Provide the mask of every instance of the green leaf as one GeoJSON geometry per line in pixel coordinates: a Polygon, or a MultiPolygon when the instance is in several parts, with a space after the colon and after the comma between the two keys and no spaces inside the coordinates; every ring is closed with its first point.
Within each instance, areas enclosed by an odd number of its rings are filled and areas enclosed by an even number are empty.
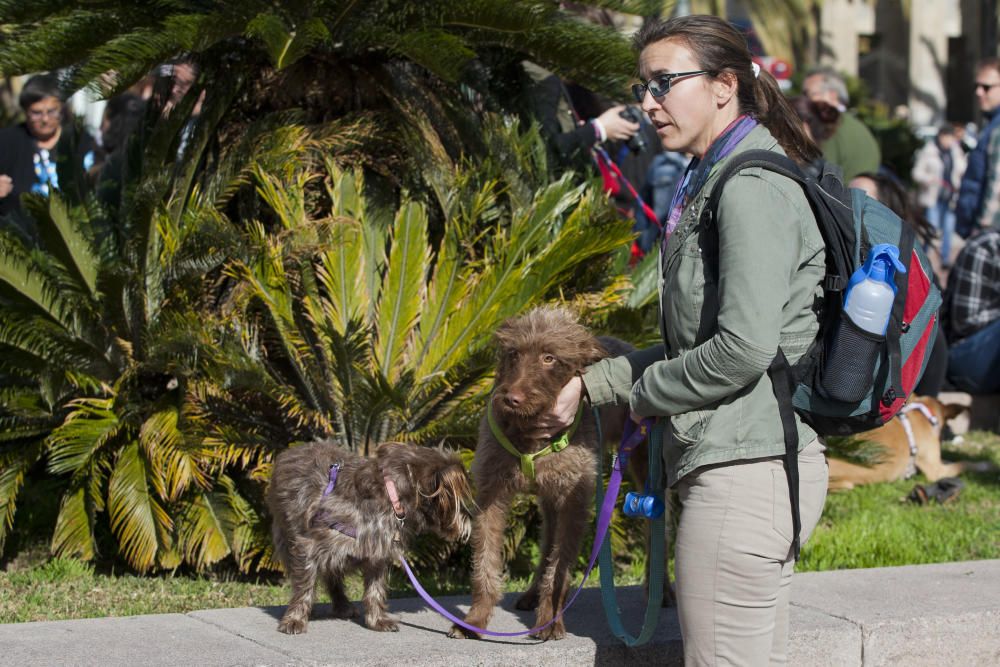
{"type": "Polygon", "coordinates": [[[51,545],[53,556],[78,557],[84,560],[92,560],[95,555],[95,544],[93,532],[93,511],[88,507],[87,490],[84,486],[78,486],[63,494],[51,545]]]}
{"type": "Polygon", "coordinates": [[[99,451],[118,435],[122,427],[118,414],[113,410],[114,398],[86,398],[75,400],[69,404],[73,409],[59,427],[53,430],[48,439],[48,471],[54,474],[75,473],[85,467],[99,451]]]}
{"type": "Polygon", "coordinates": [[[26,446],[18,447],[12,451],[0,453],[0,553],[2,553],[9,530],[12,528],[16,511],[16,503],[17,497],[24,483],[26,472],[41,458],[42,448],[40,442],[26,446]]]}
{"type": "Polygon", "coordinates": [[[187,561],[202,569],[228,556],[232,551],[230,543],[238,520],[229,504],[229,500],[226,494],[213,492],[197,492],[184,506],[179,523],[179,544],[187,561]]]}
{"type": "Polygon", "coordinates": [[[394,227],[388,269],[380,294],[378,325],[377,358],[382,375],[391,380],[399,377],[402,353],[420,312],[430,255],[427,243],[427,215],[422,205],[411,202],[403,205],[397,215],[394,227]]]}
{"type": "Polygon", "coordinates": [[[150,481],[153,474],[148,461],[143,457],[138,441],[132,440],[120,452],[109,481],[108,504],[112,531],[119,541],[122,554],[130,565],[143,573],[156,565],[158,552],[162,546],[170,546],[170,534],[173,529],[173,523],[163,508],[156,500],[150,490],[150,481]]]}
{"type": "Polygon", "coordinates": [[[247,34],[261,39],[264,43],[272,63],[277,69],[281,70],[296,62],[306,55],[312,47],[330,38],[330,34],[322,20],[315,18],[305,21],[295,28],[290,28],[281,17],[271,13],[261,13],[247,25],[247,34]]]}

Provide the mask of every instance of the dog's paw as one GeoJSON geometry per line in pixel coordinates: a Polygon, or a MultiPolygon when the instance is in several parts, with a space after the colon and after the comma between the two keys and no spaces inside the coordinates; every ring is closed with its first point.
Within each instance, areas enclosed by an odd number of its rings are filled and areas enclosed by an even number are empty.
{"type": "Polygon", "coordinates": [[[307,632],[307,620],[298,618],[283,618],[278,627],[279,631],[286,634],[302,634],[307,632]]]}
{"type": "Polygon", "coordinates": [[[531,635],[532,637],[543,641],[564,639],[566,635],[565,627],[561,619],[537,633],[531,635]]]}
{"type": "Polygon", "coordinates": [[[389,618],[377,619],[375,622],[369,624],[369,629],[379,632],[399,632],[399,627],[397,622],[389,618]]]}
{"type": "Polygon", "coordinates": [[[520,596],[515,603],[515,608],[519,610],[529,611],[538,608],[540,596],[537,591],[533,591],[529,590],[520,596]]]}
{"type": "Polygon", "coordinates": [[[459,639],[481,639],[481,636],[477,633],[454,624],[448,634],[448,638],[459,639]]]}

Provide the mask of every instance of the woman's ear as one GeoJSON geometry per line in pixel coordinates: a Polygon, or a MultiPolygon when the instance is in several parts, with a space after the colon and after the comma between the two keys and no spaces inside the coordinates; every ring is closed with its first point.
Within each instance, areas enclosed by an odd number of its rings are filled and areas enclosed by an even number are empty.
{"type": "Polygon", "coordinates": [[[719,106],[724,106],[737,94],[737,78],[732,72],[724,71],[719,74],[712,82],[713,92],[719,106]]]}

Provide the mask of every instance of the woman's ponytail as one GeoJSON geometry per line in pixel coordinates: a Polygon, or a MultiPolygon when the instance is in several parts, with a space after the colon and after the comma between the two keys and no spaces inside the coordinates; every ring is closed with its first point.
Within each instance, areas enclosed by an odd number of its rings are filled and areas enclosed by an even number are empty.
{"type": "Polygon", "coordinates": [[[756,102],[755,114],[760,122],[765,125],[790,157],[801,164],[808,164],[821,156],[821,151],[814,141],[805,132],[802,121],[780,89],[777,82],[770,73],[762,69],[757,76],[754,87],[754,95],[756,102]]]}

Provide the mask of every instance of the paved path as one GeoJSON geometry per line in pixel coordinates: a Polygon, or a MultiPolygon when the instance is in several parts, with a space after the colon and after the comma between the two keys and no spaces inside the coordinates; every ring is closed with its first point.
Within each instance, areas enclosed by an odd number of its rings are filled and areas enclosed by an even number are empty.
{"type": "MultiPolygon", "coordinates": [[[[275,630],[282,607],[213,610],[175,614],[0,625],[0,665],[178,666],[282,665],[427,666],[505,665],[552,667],[567,665],[681,665],[681,647],[675,611],[664,610],[655,639],[644,647],[628,650],[609,634],[597,589],[586,589],[567,617],[568,639],[544,643],[529,639],[471,641],[447,639],[448,623],[416,599],[391,600],[390,611],[401,619],[401,632],[376,634],[353,622],[321,617],[328,605],[320,605],[306,635],[286,636],[275,630]]],[[[919,665],[1000,666],[1000,560],[801,574],[793,579],[793,606],[789,664],[798,666],[919,665]]],[[[514,595],[508,595],[491,628],[500,631],[525,629],[533,619],[530,613],[512,612],[514,595]]],[[[641,589],[629,588],[619,592],[626,623],[637,631],[643,605],[641,589]]],[[[441,600],[450,609],[467,610],[468,597],[452,597],[441,600]]]]}

